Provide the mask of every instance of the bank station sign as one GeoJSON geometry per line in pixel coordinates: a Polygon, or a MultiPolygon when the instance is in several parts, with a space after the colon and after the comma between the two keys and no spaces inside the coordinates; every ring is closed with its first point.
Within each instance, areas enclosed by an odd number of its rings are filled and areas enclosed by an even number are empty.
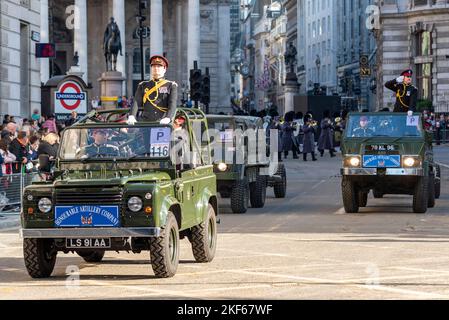
{"type": "Polygon", "coordinates": [[[79,114],[83,114],[87,113],[87,93],[83,89],[77,82],[69,80],[70,81],[65,81],[60,84],[58,90],[56,90],[54,100],[55,104],[55,114],[69,114],[73,111],[75,111],[79,114]]]}

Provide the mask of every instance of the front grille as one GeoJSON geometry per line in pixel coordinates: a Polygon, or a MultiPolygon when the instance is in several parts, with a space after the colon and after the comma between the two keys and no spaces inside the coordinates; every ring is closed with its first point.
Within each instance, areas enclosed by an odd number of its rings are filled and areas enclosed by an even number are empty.
{"type": "Polygon", "coordinates": [[[115,189],[114,190],[108,189],[60,189],[55,191],[55,201],[57,205],[66,204],[86,204],[109,205],[118,205],[122,204],[123,196],[123,191],[115,189]]]}

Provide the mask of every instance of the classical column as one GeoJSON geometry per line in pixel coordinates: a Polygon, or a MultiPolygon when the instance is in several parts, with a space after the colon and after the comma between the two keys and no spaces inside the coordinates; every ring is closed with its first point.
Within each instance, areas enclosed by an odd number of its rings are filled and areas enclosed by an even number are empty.
{"type": "MultiPolygon", "coordinates": [[[[183,24],[183,11],[182,4],[181,0],[178,0],[176,6],[176,42],[177,51],[176,58],[176,73],[177,81],[179,86],[182,86],[183,79],[183,74],[181,66],[182,66],[182,61],[183,53],[182,46],[183,24]]],[[[178,97],[182,96],[178,93],[178,97]]]]}
{"type": "MultiPolygon", "coordinates": [[[[48,0],[41,0],[40,5],[40,22],[41,26],[40,31],[40,43],[49,43],[49,33],[48,12],[49,14],[48,7],[48,0]]],[[[49,78],[49,59],[45,58],[40,58],[40,79],[43,84],[47,82],[49,78]]]]}
{"type": "Polygon", "coordinates": [[[88,53],[87,30],[87,5],[86,0],[75,0],[75,18],[74,41],[74,53],[78,51],[79,60],[79,64],[80,68],[83,73],[82,79],[88,84],[88,53]]]}
{"type": "Polygon", "coordinates": [[[163,55],[163,23],[162,21],[163,17],[163,13],[162,0],[151,0],[150,31],[151,29],[150,40],[150,55],[163,55]]]}
{"type": "Polygon", "coordinates": [[[120,31],[123,57],[118,54],[117,59],[117,71],[121,72],[124,76],[126,72],[125,63],[126,43],[125,38],[126,40],[125,19],[125,0],[113,0],[113,16],[115,20],[120,31]]]}
{"type": "Polygon", "coordinates": [[[198,61],[198,68],[200,65],[200,5],[199,0],[188,0],[188,10],[187,44],[187,62],[188,72],[187,74],[189,78],[189,70],[194,68],[194,61],[198,61]]]}
{"type": "Polygon", "coordinates": [[[229,105],[231,92],[230,83],[231,85],[230,60],[230,0],[218,0],[218,24],[219,28],[218,45],[218,74],[217,72],[218,80],[218,108],[229,108],[229,105]]]}
{"type": "MultiPolygon", "coordinates": [[[[121,72],[124,77],[127,78],[126,69],[126,37],[125,14],[125,0],[113,0],[113,16],[115,20],[120,31],[120,35],[122,47],[122,51],[123,57],[119,53],[117,57],[117,63],[116,68],[118,72],[121,72]]],[[[126,87],[126,81],[124,81],[122,85],[122,92],[125,93],[127,92],[126,87]]]]}

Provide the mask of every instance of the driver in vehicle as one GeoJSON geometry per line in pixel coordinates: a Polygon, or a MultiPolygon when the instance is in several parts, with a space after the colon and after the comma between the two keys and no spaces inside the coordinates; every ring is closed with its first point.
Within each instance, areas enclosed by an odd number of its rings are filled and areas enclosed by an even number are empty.
{"type": "Polygon", "coordinates": [[[359,127],[355,128],[352,133],[352,137],[371,137],[374,133],[374,131],[368,127],[368,122],[369,124],[368,117],[366,116],[361,116],[359,122],[359,127]]]}
{"type": "Polygon", "coordinates": [[[105,129],[94,129],[93,132],[93,137],[94,141],[93,143],[82,148],[81,148],[79,152],[77,153],[82,155],[81,159],[82,158],[109,157],[115,157],[119,155],[119,148],[111,144],[108,144],[108,131],[105,129]]]}

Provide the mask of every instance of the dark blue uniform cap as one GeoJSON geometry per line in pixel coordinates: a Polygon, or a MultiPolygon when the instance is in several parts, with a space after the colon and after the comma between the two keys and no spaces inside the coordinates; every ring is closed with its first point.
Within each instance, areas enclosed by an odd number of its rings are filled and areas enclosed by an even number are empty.
{"type": "Polygon", "coordinates": [[[406,70],[401,73],[401,76],[412,77],[413,73],[414,72],[410,69],[406,70]]]}

